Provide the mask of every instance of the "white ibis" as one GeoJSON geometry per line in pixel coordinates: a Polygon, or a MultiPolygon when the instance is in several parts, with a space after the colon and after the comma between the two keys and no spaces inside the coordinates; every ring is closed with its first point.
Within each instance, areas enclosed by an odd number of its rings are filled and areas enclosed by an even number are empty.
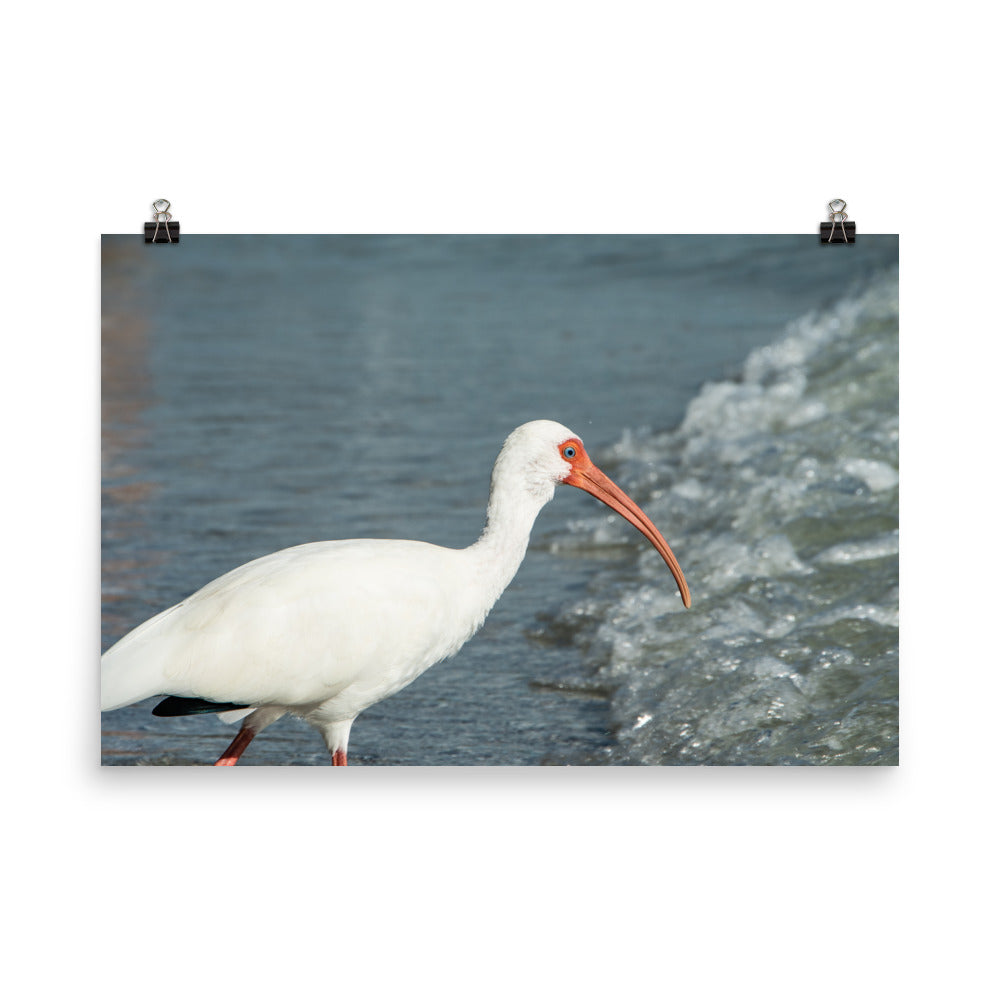
{"type": "Polygon", "coordinates": [[[132,630],[102,657],[102,710],[117,709],[159,694],[169,696],[152,710],[159,716],[216,712],[226,721],[243,720],[240,732],[216,763],[233,766],[257,733],[287,713],[301,717],[321,732],[335,765],[346,765],[350,726],[361,711],[403,688],[435,663],[454,654],[477,631],[524,559],[533,522],[560,482],[589,491],[639,529],[659,552],[673,575],[686,608],[691,595],[678,563],[663,537],[637,504],[591,462],[580,439],[559,423],[539,419],[516,428],[506,440],[493,469],[486,525],[479,540],[465,549],[452,549],[418,541],[359,539],[316,542],[285,549],[240,566],[132,630]]]}

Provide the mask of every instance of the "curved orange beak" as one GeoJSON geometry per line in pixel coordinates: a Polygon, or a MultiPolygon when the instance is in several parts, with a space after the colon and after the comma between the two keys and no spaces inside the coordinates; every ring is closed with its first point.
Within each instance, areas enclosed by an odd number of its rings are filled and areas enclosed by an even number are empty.
{"type": "Polygon", "coordinates": [[[685,608],[691,608],[690,592],[679,564],[667,543],[653,523],[637,504],[605,474],[592,463],[580,444],[576,456],[570,462],[573,471],[562,481],[583,490],[594,496],[636,527],[651,543],[661,556],[670,570],[676,582],[685,608]]]}

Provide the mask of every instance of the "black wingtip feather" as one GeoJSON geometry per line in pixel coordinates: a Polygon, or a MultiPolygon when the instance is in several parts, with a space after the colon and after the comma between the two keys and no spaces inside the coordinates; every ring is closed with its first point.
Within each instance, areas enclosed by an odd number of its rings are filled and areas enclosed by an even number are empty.
{"type": "Polygon", "coordinates": [[[155,706],[152,710],[153,716],[168,717],[215,713],[248,708],[248,705],[232,703],[220,703],[203,699],[169,696],[155,706]]]}

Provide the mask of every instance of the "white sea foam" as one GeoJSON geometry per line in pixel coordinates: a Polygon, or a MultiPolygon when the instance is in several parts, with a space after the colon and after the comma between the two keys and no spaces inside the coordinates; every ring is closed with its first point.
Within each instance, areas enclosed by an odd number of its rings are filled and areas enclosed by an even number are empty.
{"type": "Polygon", "coordinates": [[[817,554],[815,558],[817,562],[846,564],[881,559],[890,556],[898,555],[899,547],[898,531],[872,538],[852,541],[832,546],[817,554]]]}
{"type": "MultiPolygon", "coordinates": [[[[594,598],[563,613],[584,646],[590,674],[580,682],[611,690],[611,713],[619,733],[612,757],[626,763],[879,763],[896,759],[898,525],[897,278],[893,273],[825,313],[803,317],[771,345],[751,352],[737,381],[707,384],[693,400],[677,432],[629,431],[607,456],[601,456],[669,538],[692,588],[693,608],[685,613],[654,551],[641,553],[637,578],[622,581],[620,572],[598,582],[595,593],[617,593],[611,604],[594,598]]],[[[619,520],[601,517],[574,524],[574,536],[598,547],[631,543],[619,520]]]]}
{"type": "Polygon", "coordinates": [[[843,462],[843,469],[848,474],[862,479],[870,490],[877,492],[889,489],[897,485],[899,480],[898,471],[883,461],[875,461],[868,459],[848,459],[843,462]]]}

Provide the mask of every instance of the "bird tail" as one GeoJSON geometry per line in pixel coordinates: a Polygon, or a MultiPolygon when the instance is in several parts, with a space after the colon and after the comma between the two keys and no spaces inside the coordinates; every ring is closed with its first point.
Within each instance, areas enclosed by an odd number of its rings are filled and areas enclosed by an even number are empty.
{"type": "Polygon", "coordinates": [[[104,653],[101,659],[101,711],[108,711],[120,708],[159,694],[169,694],[164,670],[166,658],[163,649],[158,649],[155,640],[159,631],[158,626],[179,606],[174,606],[148,620],[130,632],[104,653]]]}

